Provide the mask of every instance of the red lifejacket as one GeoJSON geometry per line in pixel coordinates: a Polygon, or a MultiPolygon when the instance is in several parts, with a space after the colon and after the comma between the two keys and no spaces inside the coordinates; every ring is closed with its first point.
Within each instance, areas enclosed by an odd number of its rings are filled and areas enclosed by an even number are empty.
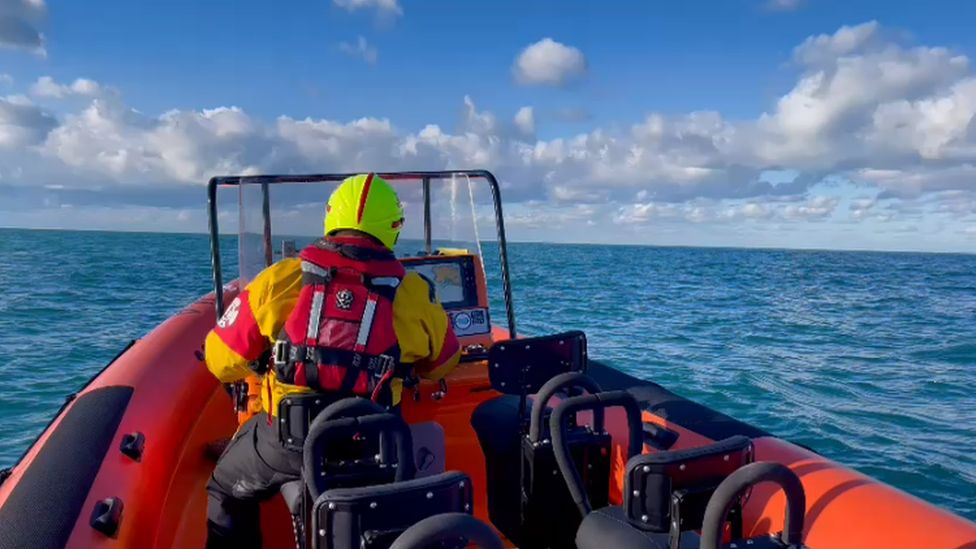
{"type": "Polygon", "coordinates": [[[359,238],[330,238],[320,240],[302,250],[299,255],[303,272],[302,287],[295,307],[286,321],[282,335],[275,346],[273,367],[279,380],[285,383],[346,395],[371,396],[376,401],[381,386],[393,376],[400,374],[400,353],[393,322],[393,300],[405,273],[403,266],[390,251],[359,238]]]}

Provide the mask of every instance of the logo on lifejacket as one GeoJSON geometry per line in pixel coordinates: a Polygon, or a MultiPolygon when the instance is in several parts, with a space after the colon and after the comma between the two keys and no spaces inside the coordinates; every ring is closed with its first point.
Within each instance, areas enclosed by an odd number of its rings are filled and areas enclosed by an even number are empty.
{"type": "Polygon", "coordinates": [[[347,310],[351,309],[353,301],[353,293],[349,290],[344,289],[337,292],[336,297],[336,307],[342,310],[347,310]]]}
{"type": "Polygon", "coordinates": [[[221,318],[217,322],[218,327],[225,328],[232,326],[239,315],[241,302],[240,298],[238,297],[231,303],[221,318]]]}

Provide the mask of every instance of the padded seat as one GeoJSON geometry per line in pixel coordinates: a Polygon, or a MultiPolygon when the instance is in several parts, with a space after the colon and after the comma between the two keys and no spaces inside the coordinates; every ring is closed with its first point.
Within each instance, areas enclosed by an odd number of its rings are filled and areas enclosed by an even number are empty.
{"type": "Polygon", "coordinates": [[[521,496],[520,492],[521,476],[521,444],[519,402],[519,397],[512,395],[502,395],[479,405],[472,414],[471,423],[475,431],[485,458],[486,470],[486,485],[490,487],[488,497],[488,509],[491,521],[508,536],[519,531],[521,523],[520,506],[521,496]]]}
{"type": "Polygon", "coordinates": [[[527,434],[528,410],[533,404],[528,395],[536,393],[552,378],[563,373],[586,371],[586,346],[585,333],[578,331],[570,331],[551,335],[498,342],[489,349],[489,376],[492,388],[503,395],[482,403],[472,413],[471,424],[477,436],[485,458],[489,518],[514,543],[522,542],[523,519],[522,514],[522,438],[527,434]]]}
{"type": "Polygon", "coordinates": [[[476,407],[471,416],[471,423],[481,444],[486,453],[503,454],[508,450],[517,449],[520,441],[520,426],[519,397],[512,395],[503,395],[487,401],[476,407]]]}
{"type": "MultiPolygon", "coordinates": [[[[630,526],[622,507],[612,506],[594,511],[588,515],[577,532],[577,544],[580,549],[592,548],[611,549],[670,549],[668,534],[642,531],[630,526]]],[[[733,545],[738,548],[759,549],[786,549],[782,543],[769,536],[760,536],[755,538],[724,544],[723,548],[731,549],[733,545]]],[[[697,533],[690,531],[683,531],[680,537],[680,549],[700,549],[701,538],[697,533]]]]}
{"type": "MultiPolygon", "coordinates": [[[[701,539],[694,532],[702,527],[706,506],[717,486],[732,473],[752,460],[753,451],[751,441],[747,437],[735,436],[704,447],[637,455],[627,462],[622,506],[605,507],[588,513],[577,531],[576,542],[578,549],[605,549],[609,547],[664,549],[698,549],[701,539]]],[[[732,527],[733,536],[742,537],[741,511],[736,501],[732,527]]],[[[749,547],[761,547],[752,542],[749,547]]]]}
{"type": "MultiPolygon", "coordinates": [[[[389,547],[392,542],[414,524],[433,516],[444,513],[457,513],[472,514],[473,494],[470,478],[460,471],[450,471],[436,475],[393,483],[353,488],[337,488],[325,492],[316,500],[313,515],[313,547],[324,549],[380,549],[389,547]]],[[[445,545],[449,548],[461,548],[468,544],[464,541],[445,545]]]]}

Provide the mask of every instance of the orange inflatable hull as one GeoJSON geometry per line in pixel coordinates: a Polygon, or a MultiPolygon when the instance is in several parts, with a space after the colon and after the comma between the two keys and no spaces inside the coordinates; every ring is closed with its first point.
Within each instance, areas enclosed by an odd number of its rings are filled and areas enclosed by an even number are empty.
{"type": "MultiPolygon", "coordinates": [[[[78,393],[33,444],[0,487],[0,544],[25,532],[58,545],[70,547],[203,547],[206,511],[206,483],[215,463],[206,450],[209,442],[232,435],[238,424],[231,398],[201,362],[204,337],[215,321],[212,295],[184,309],[128,349],[78,393]],[[117,498],[122,508],[118,530],[109,536],[89,525],[94,508],[108,498],[117,498]],[[145,446],[137,458],[119,451],[127,436],[142,433],[145,446]],[[106,428],[84,429],[86,417],[108,418],[106,428]]],[[[867,547],[953,549],[976,546],[976,524],[773,436],[754,437],[756,459],[784,463],[800,476],[807,493],[805,544],[812,548],[863,548],[867,547]]],[[[420,402],[405,398],[403,412],[408,422],[437,420],[446,432],[447,468],[466,471],[476,488],[475,515],[487,522],[484,459],[469,419],[476,405],[497,395],[488,383],[485,363],[462,364],[450,377],[447,396],[437,402],[428,397],[438,387],[424,383],[420,402]]],[[[744,511],[745,532],[757,536],[782,528],[784,498],[761,485],[754,490],[744,511]]],[[[262,521],[266,547],[292,547],[291,521],[279,497],[264,505],[262,521]]],[[[681,433],[675,450],[709,443],[709,437],[647,411],[643,418],[681,433]]],[[[627,381],[643,383],[598,365],[590,369],[606,390],[627,381]]],[[[616,441],[623,441],[621,415],[611,411],[607,417],[616,441]]],[[[622,450],[617,446],[616,483],[611,499],[619,504],[621,482],[622,450]]],[[[237,288],[229,285],[227,299],[232,299],[237,288]]]]}

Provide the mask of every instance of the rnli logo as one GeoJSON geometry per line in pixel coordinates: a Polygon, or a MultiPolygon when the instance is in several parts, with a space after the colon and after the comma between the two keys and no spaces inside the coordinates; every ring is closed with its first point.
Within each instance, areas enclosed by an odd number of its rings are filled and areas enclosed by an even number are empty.
{"type": "Polygon", "coordinates": [[[353,293],[349,290],[343,289],[336,294],[336,306],[341,310],[350,310],[352,306],[353,302],[353,293]]]}
{"type": "Polygon", "coordinates": [[[223,315],[217,322],[218,327],[222,328],[227,328],[233,325],[238,317],[241,303],[240,298],[235,298],[223,315]]]}

